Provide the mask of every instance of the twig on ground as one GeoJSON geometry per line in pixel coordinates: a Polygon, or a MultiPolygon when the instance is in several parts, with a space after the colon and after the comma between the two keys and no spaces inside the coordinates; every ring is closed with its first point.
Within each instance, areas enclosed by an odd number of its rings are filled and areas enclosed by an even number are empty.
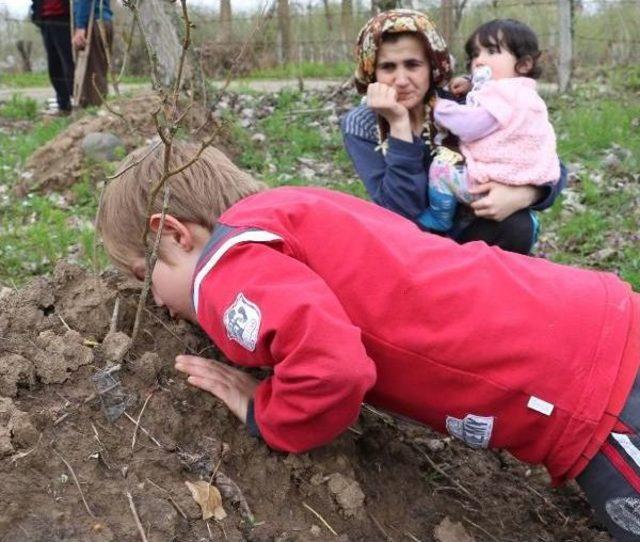
{"type": "Polygon", "coordinates": [[[116,296],[114,307],[110,323],[109,333],[113,333],[116,331],[119,312],[120,302],[120,297],[116,296]]]}
{"type": "Polygon", "coordinates": [[[140,521],[131,493],[125,492],[129,502],[129,506],[133,516],[140,535],[143,541],[144,542],[148,542],[144,529],[140,521]]]}
{"type": "Polygon", "coordinates": [[[500,542],[498,538],[497,538],[485,529],[479,525],[468,519],[467,517],[463,516],[463,520],[477,529],[489,537],[496,542],[500,542]]]}
{"type": "Polygon", "coordinates": [[[135,446],[137,433],[142,416],[146,407],[154,392],[155,391],[151,391],[148,395],[146,399],[138,416],[135,427],[133,432],[131,448],[134,452],[135,446]]]}
{"type": "Polygon", "coordinates": [[[337,537],[338,535],[337,533],[330,525],[320,514],[307,504],[308,503],[302,502],[303,506],[307,509],[319,519],[324,525],[333,535],[337,537]]]}
{"type": "Polygon", "coordinates": [[[141,431],[160,448],[166,451],[166,447],[161,444],[150,432],[141,425],[125,411],[124,413],[125,417],[131,421],[133,423],[138,425],[140,431],[141,431]]]}
{"type": "Polygon", "coordinates": [[[72,467],[62,455],[53,448],[54,453],[63,461],[67,468],[70,472],[78,490],[87,512],[92,518],[96,519],[96,517],[90,508],[85,498],[78,480],[74,471],[72,467]]]}
{"type": "Polygon", "coordinates": [[[175,500],[169,491],[160,486],[153,481],[147,477],[146,480],[155,487],[165,493],[168,497],[170,501],[176,509],[184,519],[188,519],[186,514],[181,508],[175,500]]]}
{"type": "Polygon", "coordinates": [[[69,331],[73,331],[72,328],[71,328],[60,314],[57,314],[58,317],[63,324],[66,328],[69,331]]]}
{"type": "Polygon", "coordinates": [[[388,534],[381,524],[374,515],[370,512],[368,512],[369,517],[370,517],[374,524],[383,536],[385,541],[389,542],[393,542],[393,540],[388,534]]]}
{"type": "Polygon", "coordinates": [[[415,542],[422,542],[421,540],[416,537],[411,533],[409,531],[405,531],[404,534],[409,538],[415,542]]]}

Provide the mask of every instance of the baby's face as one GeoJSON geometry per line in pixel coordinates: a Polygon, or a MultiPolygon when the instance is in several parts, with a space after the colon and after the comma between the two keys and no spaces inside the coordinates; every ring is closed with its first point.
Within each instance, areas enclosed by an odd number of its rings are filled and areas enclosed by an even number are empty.
{"type": "Polygon", "coordinates": [[[517,59],[504,45],[498,42],[485,46],[476,41],[475,54],[471,62],[472,76],[477,70],[489,68],[492,79],[497,80],[508,78],[513,78],[518,76],[516,69],[517,59]]]}

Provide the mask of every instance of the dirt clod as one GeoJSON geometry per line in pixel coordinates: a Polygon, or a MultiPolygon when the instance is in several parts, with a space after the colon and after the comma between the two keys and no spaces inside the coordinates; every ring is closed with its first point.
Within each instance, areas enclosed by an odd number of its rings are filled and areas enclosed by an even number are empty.
{"type": "Polygon", "coordinates": [[[356,481],[346,477],[339,473],[335,473],[329,476],[328,483],[328,487],[330,492],[346,517],[354,517],[362,514],[365,497],[359,485],[356,481]]]}
{"type": "Polygon", "coordinates": [[[34,361],[38,377],[45,383],[60,383],[66,381],[72,371],[76,371],[81,366],[89,364],[93,361],[93,353],[91,349],[83,345],[83,338],[77,331],[69,330],[63,336],[57,335],[51,330],[46,330],[39,335],[36,342],[41,349],[35,356],[34,361]]]}
{"type": "Polygon", "coordinates": [[[19,354],[10,354],[0,358],[0,395],[11,397],[16,396],[19,385],[25,385],[30,387],[35,384],[35,368],[31,362],[19,354]]]}
{"type": "Polygon", "coordinates": [[[131,338],[126,334],[122,332],[115,332],[111,333],[108,333],[102,342],[102,352],[107,362],[117,363],[122,360],[124,356],[131,346],[131,338]]]}

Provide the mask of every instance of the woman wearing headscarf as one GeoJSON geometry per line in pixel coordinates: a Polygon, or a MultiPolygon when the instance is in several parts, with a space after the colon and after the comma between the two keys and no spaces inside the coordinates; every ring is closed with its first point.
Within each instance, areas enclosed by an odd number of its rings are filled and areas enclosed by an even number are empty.
{"type": "MultiPolygon", "coordinates": [[[[359,33],[356,49],[355,85],[358,92],[366,97],[361,105],[352,110],[342,119],[341,128],[346,149],[372,200],[378,204],[402,215],[419,225],[418,218],[428,206],[428,169],[435,155],[454,164],[463,162],[454,137],[434,124],[433,108],[437,96],[453,98],[446,89],[452,74],[451,58],[445,42],[428,16],[415,10],[397,9],[380,13],[369,20],[359,33]]],[[[561,178],[558,183],[540,186],[516,186],[487,182],[474,189],[479,197],[470,207],[459,206],[450,236],[460,243],[478,240],[515,252],[529,254],[536,239],[538,227],[534,211],[548,209],[566,183],[566,170],[561,166],[561,178]]]]}

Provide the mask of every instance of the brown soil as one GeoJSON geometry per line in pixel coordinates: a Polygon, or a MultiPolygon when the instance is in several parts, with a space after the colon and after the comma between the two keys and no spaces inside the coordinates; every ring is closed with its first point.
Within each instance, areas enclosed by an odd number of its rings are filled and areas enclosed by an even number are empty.
{"type": "Polygon", "coordinates": [[[544,472],[521,465],[502,453],[475,452],[428,430],[365,408],[357,424],[327,447],[297,456],[270,451],[263,443],[248,436],[241,424],[215,398],[192,388],[171,368],[174,355],[186,351],[214,354],[205,338],[191,326],[169,320],[161,310],[149,309],[140,338],[119,369],[105,376],[102,370],[126,348],[129,338],[123,333],[108,333],[116,297],[120,302],[117,330],[131,330],[137,287],[109,273],[97,278],[70,264],[61,263],[51,279],[39,278],[20,291],[3,289],[0,298],[0,541],[140,541],[128,493],[149,541],[297,541],[334,540],[345,541],[412,540],[448,542],[483,541],[546,541],[603,542],[610,539],[595,526],[588,507],[574,485],[550,491],[544,472]],[[223,495],[226,519],[202,521],[201,512],[184,483],[212,479],[223,495]]]}
{"type": "MultiPolygon", "coordinates": [[[[26,163],[22,181],[14,190],[19,196],[34,191],[46,192],[53,191],[63,191],[71,186],[87,171],[96,181],[102,181],[104,177],[102,169],[94,166],[88,169],[84,157],[81,142],[86,135],[93,132],[109,132],[119,137],[123,142],[126,154],[148,142],[158,134],[152,116],[159,103],[159,98],[154,93],[142,93],[131,97],[123,97],[110,102],[109,109],[101,108],[94,114],[82,116],[63,131],[32,154],[26,163]]],[[[200,138],[216,129],[217,123],[211,116],[211,111],[198,103],[194,103],[182,126],[188,132],[194,132],[207,123],[205,127],[199,131],[200,138]]],[[[214,141],[215,145],[233,157],[234,153],[229,145],[226,131],[218,129],[219,137],[214,141]]]]}

